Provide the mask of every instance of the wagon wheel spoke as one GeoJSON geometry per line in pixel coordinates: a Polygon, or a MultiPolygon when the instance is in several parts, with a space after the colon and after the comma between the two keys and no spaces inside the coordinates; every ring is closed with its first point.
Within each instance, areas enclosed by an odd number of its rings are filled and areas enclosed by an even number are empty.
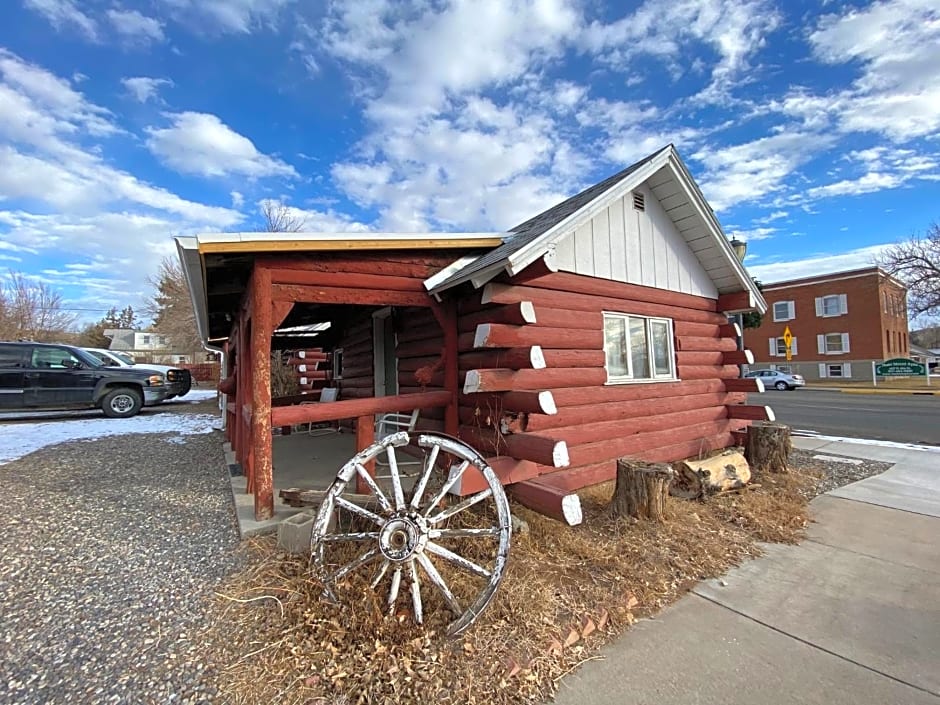
{"type": "Polygon", "coordinates": [[[325,535],[321,540],[328,542],[347,542],[373,540],[377,539],[379,535],[379,532],[358,532],[354,533],[334,534],[325,535]]]}
{"type": "Polygon", "coordinates": [[[328,583],[333,583],[371,561],[379,555],[379,551],[377,547],[373,547],[361,555],[356,559],[343,567],[328,577],[328,583]]]}
{"type": "Polygon", "coordinates": [[[438,544],[429,541],[426,546],[426,550],[437,555],[453,564],[478,576],[484,578],[489,578],[492,573],[488,570],[468,559],[438,544]]]}
{"type": "Polygon", "coordinates": [[[434,445],[431,449],[430,453],[426,459],[424,470],[414,490],[410,504],[411,509],[417,509],[420,505],[421,500],[425,491],[434,469],[440,450],[440,446],[434,445]]]}
{"type": "Polygon", "coordinates": [[[390,513],[393,509],[389,501],[367,469],[361,464],[356,464],[355,470],[371,491],[376,498],[383,510],[390,513]]]}
{"type": "Polygon", "coordinates": [[[370,588],[375,589],[386,574],[391,563],[389,560],[385,559],[370,584],[370,588]]]}
{"type": "Polygon", "coordinates": [[[429,539],[470,538],[474,538],[490,536],[498,536],[500,532],[500,527],[490,527],[488,528],[455,528],[435,529],[429,530],[429,539]]]}
{"type": "Polygon", "coordinates": [[[385,520],[376,514],[340,496],[334,499],[335,505],[343,508],[370,521],[379,526],[383,525],[385,520]]]}
{"type": "Polygon", "coordinates": [[[491,496],[493,493],[492,489],[487,489],[470,496],[457,504],[451,506],[433,517],[428,518],[428,523],[433,525],[459,513],[491,496]]]}
{"type": "Polygon", "coordinates": [[[426,506],[424,516],[427,517],[430,513],[446,495],[461,477],[470,464],[469,461],[466,460],[459,465],[457,469],[452,471],[449,478],[445,481],[441,489],[431,502],[426,506]]]}
{"type": "Polygon", "coordinates": [[[391,584],[389,592],[388,603],[388,608],[390,613],[394,612],[395,607],[398,597],[400,588],[402,573],[402,565],[397,565],[394,570],[391,580],[391,584]]]}
{"type": "Polygon", "coordinates": [[[417,555],[417,560],[421,565],[430,580],[437,588],[441,593],[445,600],[456,615],[460,615],[462,611],[456,598],[444,580],[431,561],[425,553],[421,553],[417,555]]]}
{"type": "Polygon", "coordinates": [[[395,506],[395,511],[402,511],[405,507],[405,500],[398,465],[397,457],[394,445],[389,445],[386,449],[387,460],[389,468],[395,506]]]}
{"type": "Polygon", "coordinates": [[[416,563],[414,560],[409,562],[410,569],[412,602],[415,622],[418,624],[423,624],[423,606],[420,585],[416,563]]]}

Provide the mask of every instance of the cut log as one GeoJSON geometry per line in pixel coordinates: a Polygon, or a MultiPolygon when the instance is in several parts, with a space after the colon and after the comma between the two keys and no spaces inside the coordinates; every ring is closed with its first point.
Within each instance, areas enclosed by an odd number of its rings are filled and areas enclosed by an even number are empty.
{"type": "Polygon", "coordinates": [[[722,351],[731,351],[737,348],[736,340],[729,338],[690,336],[677,336],[677,351],[697,351],[701,352],[722,351]]]}
{"type": "Polygon", "coordinates": [[[493,453],[509,456],[554,468],[562,468],[569,466],[569,452],[565,441],[537,434],[521,433],[502,434],[499,429],[470,426],[460,426],[459,437],[485,455],[493,453]]]}
{"type": "Polygon", "coordinates": [[[492,369],[469,370],[466,375],[463,392],[467,394],[482,392],[492,392],[522,390],[535,390],[560,387],[596,387],[604,384],[608,380],[605,368],[558,368],[554,369],[524,370],[492,369]]]}
{"type": "Polygon", "coordinates": [[[729,418],[736,419],[743,419],[759,421],[775,421],[775,415],[771,407],[759,405],[730,405],[727,407],[729,418]]]}
{"type": "Polygon", "coordinates": [[[716,379],[725,379],[738,378],[741,372],[736,365],[710,366],[680,365],[677,370],[679,378],[683,380],[716,379]]]}
{"type": "Polygon", "coordinates": [[[752,311],[756,308],[756,301],[752,292],[748,290],[744,291],[723,294],[719,295],[717,302],[718,310],[724,313],[732,313],[752,311]]]}
{"type": "Polygon", "coordinates": [[[617,470],[615,490],[609,508],[613,517],[629,517],[657,522],[663,522],[666,517],[666,500],[674,472],[669,465],[662,463],[652,463],[624,458],[617,460],[617,470]]]}
{"type": "Polygon", "coordinates": [[[590,312],[540,306],[534,309],[536,323],[540,326],[555,328],[576,329],[603,330],[603,315],[600,311],[590,312]]]}
{"type": "Polygon", "coordinates": [[[547,391],[519,391],[492,395],[480,394],[460,395],[459,404],[465,407],[512,412],[553,415],[558,413],[553,394],[547,391]]]}
{"type": "Polygon", "coordinates": [[[750,482],[751,474],[746,458],[739,450],[730,449],[709,458],[679,461],[672,464],[675,476],[670,489],[671,495],[687,499],[696,499],[716,492],[740,488],[750,482]]]}
{"type": "Polygon", "coordinates": [[[748,463],[758,472],[787,472],[789,455],[792,448],[790,427],[781,424],[757,422],[751,425],[747,433],[747,442],[745,453],[748,463]]]}
{"type": "Polygon", "coordinates": [[[503,368],[515,370],[524,369],[544,369],[547,365],[541,346],[535,345],[527,347],[487,350],[463,353],[459,357],[459,365],[461,369],[480,368],[503,368]]]}
{"type": "Polygon", "coordinates": [[[494,323],[516,325],[525,325],[535,323],[537,319],[537,315],[531,302],[523,301],[505,306],[493,307],[471,313],[461,314],[458,318],[458,329],[460,333],[475,332],[477,325],[487,323],[494,323]]]}
{"type": "Polygon", "coordinates": [[[731,364],[738,365],[747,364],[749,365],[754,364],[754,356],[752,351],[746,349],[744,350],[723,351],[722,364],[727,365],[731,364]]]}
{"type": "Polygon", "coordinates": [[[726,389],[730,392],[748,392],[763,393],[765,389],[762,379],[757,378],[738,378],[723,380],[726,389]]]}
{"type": "Polygon", "coordinates": [[[543,349],[543,356],[547,367],[554,368],[589,368],[594,367],[601,368],[605,367],[605,354],[602,350],[543,349]]]}
{"type": "Polygon", "coordinates": [[[537,480],[515,483],[511,486],[510,493],[518,502],[535,511],[573,526],[580,524],[583,520],[583,515],[580,499],[577,494],[564,492],[551,487],[540,484],[537,480]]]}
{"type": "MultiPolygon", "coordinates": [[[[534,478],[539,475],[538,465],[532,461],[522,460],[507,456],[486,457],[486,461],[494,471],[503,485],[507,485],[520,482],[534,478]]],[[[453,495],[465,496],[479,492],[487,489],[488,485],[482,474],[471,465],[464,472],[460,478],[452,487],[450,491],[453,495]]]]}
{"type": "Polygon", "coordinates": [[[532,345],[539,345],[544,348],[586,350],[601,350],[603,346],[603,329],[575,330],[564,328],[552,328],[540,326],[513,326],[501,324],[481,324],[477,326],[473,344],[475,348],[505,348],[532,345]]]}

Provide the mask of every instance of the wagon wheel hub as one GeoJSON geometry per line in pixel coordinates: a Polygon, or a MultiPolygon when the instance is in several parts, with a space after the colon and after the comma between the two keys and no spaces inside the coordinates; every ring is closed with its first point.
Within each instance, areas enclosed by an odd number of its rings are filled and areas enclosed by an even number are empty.
{"type": "Polygon", "coordinates": [[[414,556],[414,554],[423,550],[428,540],[428,531],[426,522],[419,515],[413,514],[411,515],[397,516],[388,521],[381,529],[379,535],[379,545],[382,555],[389,560],[396,562],[403,562],[414,556]]]}

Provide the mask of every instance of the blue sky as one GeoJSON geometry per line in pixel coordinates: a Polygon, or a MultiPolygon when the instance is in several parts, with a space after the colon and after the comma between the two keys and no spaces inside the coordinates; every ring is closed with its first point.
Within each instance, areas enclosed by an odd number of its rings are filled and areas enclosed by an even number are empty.
{"type": "Polygon", "coordinates": [[[92,319],[111,305],[138,304],[162,256],[173,254],[172,236],[207,231],[260,229],[259,203],[272,198],[298,210],[311,230],[504,230],[670,142],[675,143],[727,231],[749,241],[747,266],[765,282],[866,265],[881,246],[924,230],[940,216],[940,10],[935,0],[824,2],[753,0],[649,0],[639,3],[563,0],[444,2],[438,0],[321,2],[288,0],[7,0],[0,15],[0,265],[36,276],[65,293],[71,305],[92,319]]]}

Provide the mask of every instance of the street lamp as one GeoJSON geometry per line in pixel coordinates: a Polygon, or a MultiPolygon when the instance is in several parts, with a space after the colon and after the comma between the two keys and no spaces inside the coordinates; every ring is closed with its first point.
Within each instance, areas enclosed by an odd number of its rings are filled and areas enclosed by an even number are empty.
{"type": "MultiPolygon", "coordinates": [[[[736,257],[740,263],[743,263],[747,249],[747,241],[739,240],[736,236],[732,236],[729,243],[736,257]]],[[[737,312],[734,316],[734,321],[739,327],[740,333],[737,337],[737,350],[744,350],[743,341],[743,314],[737,312]]],[[[743,364],[739,364],[739,375],[743,376],[744,372],[744,368],[743,364]]]]}

